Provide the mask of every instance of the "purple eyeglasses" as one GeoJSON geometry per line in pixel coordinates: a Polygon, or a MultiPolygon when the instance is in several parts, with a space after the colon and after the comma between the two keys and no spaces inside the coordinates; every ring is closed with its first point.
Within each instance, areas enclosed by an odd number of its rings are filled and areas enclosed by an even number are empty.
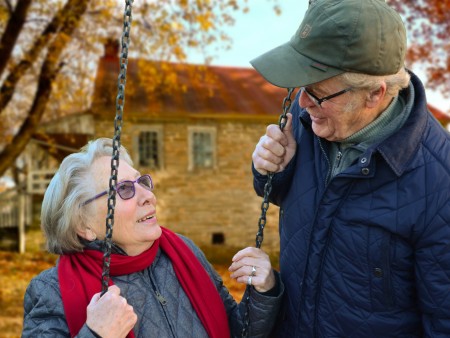
{"type": "MultiPolygon", "coordinates": [[[[121,182],[117,184],[115,189],[117,193],[121,199],[126,200],[133,198],[135,194],[135,183],[137,183],[145,189],[151,191],[154,189],[152,179],[150,175],[146,174],[141,176],[134,181],[126,180],[121,182]]],[[[80,204],[80,206],[84,206],[97,199],[104,195],[108,194],[109,190],[106,190],[80,204]]]]}

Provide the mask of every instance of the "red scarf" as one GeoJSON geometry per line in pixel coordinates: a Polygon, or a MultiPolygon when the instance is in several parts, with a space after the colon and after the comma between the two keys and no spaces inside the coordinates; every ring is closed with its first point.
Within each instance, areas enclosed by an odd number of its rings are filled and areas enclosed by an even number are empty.
{"type": "MultiPolygon", "coordinates": [[[[128,256],[117,254],[111,254],[110,276],[118,276],[137,272],[145,269],[152,264],[159,246],[165,252],[170,259],[179,282],[189,299],[209,336],[215,338],[230,337],[228,320],[222,300],[215,286],[204,268],[190,249],[176,234],[162,227],[162,236],[154,242],[151,248],[137,256],[128,256]]],[[[63,304],[67,323],[72,337],[76,336],[86,321],[86,315],[87,307],[93,295],[101,291],[101,278],[103,262],[103,253],[95,250],[85,250],[84,252],[62,255],[58,264],[58,275],[63,304]]],[[[131,330],[127,337],[134,338],[134,334],[131,330]]],[[[113,284],[110,278],[109,285],[113,284]]]]}

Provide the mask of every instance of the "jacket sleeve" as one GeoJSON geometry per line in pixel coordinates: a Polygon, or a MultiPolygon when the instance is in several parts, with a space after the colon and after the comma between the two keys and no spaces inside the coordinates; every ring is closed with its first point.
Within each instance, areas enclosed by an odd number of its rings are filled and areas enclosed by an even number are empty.
{"type": "MultiPolygon", "coordinates": [[[[56,276],[51,276],[49,272],[52,270],[47,270],[42,274],[34,278],[30,283],[26,291],[24,298],[24,316],[22,338],[32,338],[37,337],[41,338],[50,337],[70,337],[69,331],[65,317],[62,301],[56,276]]],[[[85,324],[76,337],[79,338],[96,338],[85,324]]]]}
{"type": "Polygon", "coordinates": [[[429,219],[425,228],[417,241],[415,253],[416,264],[415,269],[418,297],[422,312],[422,316],[424,331],[424,337],[450,337],[450,331],[450,223],[450,188],[449,184],[443,184],[438,192],[431,194],[433,202],[428,204],[427,213],[429,219]]]}
{"type": "MultiPolygon", "coordinates": [[[[281,281],[279,274],[275,270],[276,282],[276,294],[269,293],[270,295],[259,293],[253,288],[250,295],[250,309],[249,313],[250,317],[249,336],[257,338],[261,338],[268,337],[274,326],[281,304],[284,291],[284,286],[281,281]]],[[[180,236],[191,249],[205,268],[215,285],[223,301],[227,313],[232,337],[241,337],[246,307],[247,292],[243,295],[242,301],[238,304],[225,286],[221,277],[208,261],[201,250],[188,238],[180,236]]]]}
{"type": "MultiPolygon", "coordinates": [[[[250,295],[249,319],[248,336],[261,338],[265,337],[269,337],[272,330],[278,317],[284,292],[284,286],[278,272],[274,270],[276,279],[276,284],[275,288],[277,292],[271,296],[257,292],[252,286],[251,288],[250,295]]],[[[236,306],[236,302],[222,283],[222,290],[221,295],[224,300],[227,312],[229,313],[229,320],[232,337],[241,337],[247,308],[248,288],[246,290],[240,303],[236,306]],[[224,299],[224,296],[231,298],[229,299],[224,299]],[[227,301],[229,304],[227,307],[227,301]]]]}
{"type": "MultiPolygon", "coordinates": [[[[272,188],[271,192],[269,196],[269,202],[270,202],[280,207],[283,199],[288,190],[293,177],[294,171],[295,156],[289,163],[287,167],[281,172],[277,173],[273,176],[272,183],[272,188]]],[[[253,181],[254,189],[258,196],[263,197],[264,195],[265,186],[268,180],[268,175],[261,175],[254,167],[252,162],[252,170],[254,179],[253,181]]]]}

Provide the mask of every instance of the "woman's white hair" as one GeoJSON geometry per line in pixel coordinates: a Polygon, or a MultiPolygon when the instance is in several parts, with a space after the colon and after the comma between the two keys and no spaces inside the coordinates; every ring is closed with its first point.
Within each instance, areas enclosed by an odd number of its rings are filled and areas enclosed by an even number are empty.
{"type": "MultiPolygon", "coordinates": [[[[62,162],[58,170],[52,179],[44,195],[41,211],[41,227],[46,237],[47,245],[47,250],[51,253],[59,254],[82,251],[83,247],[77,234],[77,229],[87,224],[92,215],[95,211],[90,205],[84,206],[79,206],[85,201],[90,198],[98,192],[93,190],[94,184],[94,179],[90,171],[91,166],[96,159],[105,156],[112,156],[112,140],[108,138],[100,138],[89,142],[79,152],[68,155],[62,162]]],[[[128,153],[125,148],[121,146],[120,151],[120,160],[132,165],[132,161],[128,153]]]]}

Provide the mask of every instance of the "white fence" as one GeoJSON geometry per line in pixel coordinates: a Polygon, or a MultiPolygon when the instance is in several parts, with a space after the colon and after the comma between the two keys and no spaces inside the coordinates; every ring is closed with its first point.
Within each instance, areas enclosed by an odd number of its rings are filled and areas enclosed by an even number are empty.
{"type": "Polygon", "coordinates": [[[27,179],[27,193],[32,194],[44,194],[45,191],[55,173],[55,169],[51,170],[34,170],[29,173],[27,179]]]}

